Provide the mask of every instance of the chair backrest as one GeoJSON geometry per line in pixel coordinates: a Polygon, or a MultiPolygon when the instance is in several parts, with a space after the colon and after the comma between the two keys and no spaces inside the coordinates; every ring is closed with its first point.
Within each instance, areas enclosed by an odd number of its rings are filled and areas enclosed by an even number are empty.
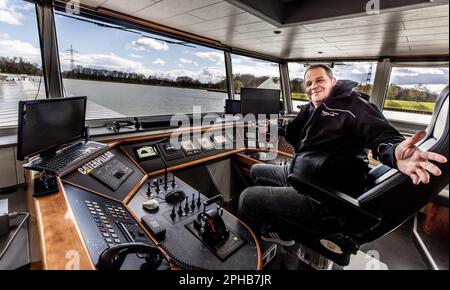
{"type": "MultiPolygon", "coordinates": [[[[363,238],[366,242],[371,241],[384,235],[393,230],[400,225],[418,211],[436,196],[449,182],[449,166],[447,162],[446,164],[437,164],[442,171],[442,175],[438,177],[431,175],[429,184],[414,185],[409,177],[394,169],[389,170],[377,178],[374,186],[363,194],[358,199],[361,207],[370,212],[374,213],[383,219],[377,227],[366,232],[363,238]]],[[[436,152],[449,158],[449,87],[447,86],[441,93],[437,100],[431,122],[427,128],[427,132],[426,137],[417,146],[425,151],[436,152]]]]}

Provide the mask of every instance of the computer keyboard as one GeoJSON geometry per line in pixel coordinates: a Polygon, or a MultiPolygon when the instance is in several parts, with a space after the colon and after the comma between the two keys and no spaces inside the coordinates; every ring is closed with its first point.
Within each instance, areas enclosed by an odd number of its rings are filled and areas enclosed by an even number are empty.
{"type": "Polygon", "coordinates": [[[83,142],[70,146],[58,151],[56,154],[48,158],[39,158],[30,162],[28,168],[39,171],[44,171],[58,175],[65,173],[77,166],[81,165],[84,160],[91,156],[102,153],[108,146],[105,144],[92,141],[83,142]]]}

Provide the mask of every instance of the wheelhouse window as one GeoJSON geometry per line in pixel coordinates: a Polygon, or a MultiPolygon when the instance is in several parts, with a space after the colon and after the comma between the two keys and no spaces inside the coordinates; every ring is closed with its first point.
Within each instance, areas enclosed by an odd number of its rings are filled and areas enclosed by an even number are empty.
{"type": "MultiPolygon", "coordinates": [[[[241,88],[253,88],[281,90],[279,64],[277,63],[239,55],[232,54],[233,78],[235,94],[235,99],[240,99],[241,88]]],[[[281,92],[280,94],[280,100],[281,98],[281,92]]]]}
{"type": "MultiPolygon", "coordinates": [[[[333,73],[337,80],[351,80],[357,82],[358,84],[353,90],[353,91],[365,93],[369,95],[372,93],[377,63],[375,62],[334,62],[330,63],[323,63],[332,67],[333,73]]],[[[298,111],[297,106],[310,102],[306,94],[303,82],[304,75],[309,63],[304,63],[292,62],[288,64],[290,80],[292,102],[294,111],[298,111]]]]}
{"type": "Polygon", "coordinates": [[[55,18],[61,67],[64,88],[66,96],[75,96],[84,95],[88,97],[88,106],[87,119],[100,119],[143,116],[170,115],[177,113],[193,113],[193,106],[201,106],[201,112],[223,112],[226,98],[228,98],[224,57],[223,51],[218,50],[191,43],[157,35],[128,29],[75,16],[58,13],[55,18]]]}
{"type": "Polygon", "coordinates": [[[38,34],[36,12],[35,5],[21,0],[0,0],[0,127],[12,127],[17,126],[18,100],[39,99],[46,97],[45,88],[45,84],[42,74],[42,62],[38,34]]]}
{"type": "Polygon", "coordinates": [[[447,67],[429,66],[414,67],[402,66],[396,66],[392,68],[391,73],[389,86],[384,104],[383,113],[389,120],[427,125],[430,123],[436,101],[440,93],[449,82],[449,69],[447,63],[447,67]]]}

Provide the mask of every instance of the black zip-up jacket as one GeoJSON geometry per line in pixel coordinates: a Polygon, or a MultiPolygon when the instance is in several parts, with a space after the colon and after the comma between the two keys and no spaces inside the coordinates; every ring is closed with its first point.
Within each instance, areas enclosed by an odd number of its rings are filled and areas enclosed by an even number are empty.
{"type": "Polygon", "coordinates": [[[396,167],[394,151],[398,143],[402,142],[404,138],[396,129],[392,127],[374,104],[369,102],[367,95],[351,91],[358,83],[351,81],[338,81],[331,94],[321,105],[316,108],[311,103],[301,106],[299,114],[287,125],[285,138],[295,149],[296,154],[290,168],[291,173],[300,174],[306,173],[314,175],[322,182],[332,186],[353,196],[359,195],[365,188],[367,178],[368,164],[367,149],[371,149],[375,158],[384,164],[394,168],[396,167]]]}

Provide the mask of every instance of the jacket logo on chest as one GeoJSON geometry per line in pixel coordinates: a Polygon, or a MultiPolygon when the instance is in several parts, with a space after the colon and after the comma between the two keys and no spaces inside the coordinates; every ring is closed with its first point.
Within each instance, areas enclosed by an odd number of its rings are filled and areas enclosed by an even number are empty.
{"type": "Polygon", "coordinates": [[[337,112],[331,111],[327,111],[323,110],[321,112],[321,116],[323,117],[327,116],[334,117],[341,115],[337,112]]]}

